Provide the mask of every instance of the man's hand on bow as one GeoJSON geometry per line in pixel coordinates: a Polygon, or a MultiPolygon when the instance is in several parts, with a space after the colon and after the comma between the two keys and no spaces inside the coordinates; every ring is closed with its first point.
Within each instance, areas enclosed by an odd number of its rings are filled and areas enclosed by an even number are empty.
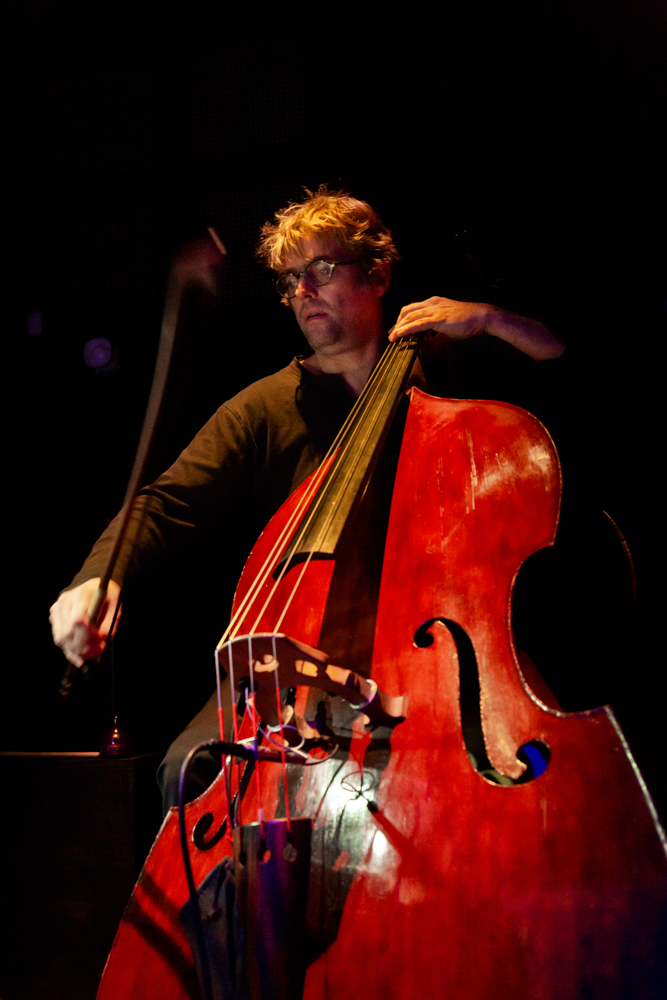
{"type": "Polygon", "coordinates": [[[88,609],[99,584],[99,577],[84,582],[71,590],[63,592],[52,606],[49,615],[54,642],[62,650],[68,661],[78,667],[82,666],[84,662],[96,659],[104,650],[120,593],[120,587],[114,580],[110,581],[103,609],[103,617],[98,627],[88,619],[88,609]]]}

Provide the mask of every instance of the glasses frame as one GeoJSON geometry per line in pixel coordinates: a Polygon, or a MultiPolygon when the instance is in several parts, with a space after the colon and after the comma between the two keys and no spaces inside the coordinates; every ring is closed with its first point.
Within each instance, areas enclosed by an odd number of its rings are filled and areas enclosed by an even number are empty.
{"type": "Polygon", "coordinates": [[[331,281],[335,267],[343,265],[358,264],[358,260],[332,262],[323,257],[319,257],[308,261],[303,271],[299,272],[287,271],[280,275],[275,283],[277,292],[282,299],[291,299],[295,296],[298,286],[299,280],[303,277],[312,285],[316,287],[321,287],[327,284],[331,281]],[[319,263],[325,263],[329,268],[329,274],[325,281],[315,281],[308,276],[307,272],[312,265],[319,263]],[[282,291],[280,285],[281,281],[289,275],[291,275],[296,278],[296,284],[290,289],[286,291],[282,291]]]}

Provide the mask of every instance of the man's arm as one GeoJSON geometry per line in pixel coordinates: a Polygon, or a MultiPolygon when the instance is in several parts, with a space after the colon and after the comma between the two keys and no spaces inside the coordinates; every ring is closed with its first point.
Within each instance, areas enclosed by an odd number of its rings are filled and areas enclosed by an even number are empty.
{"type": "Polygon", "coordinates": [[[50,609],[50,620],[54,641],[71,663],[78,667],[86,661],[97,658],[104,649],[122,585],[139,576],[147,569],[155,568],[166,555],[186,548],[219,517],[223,517],[232,508],[236,488],[247,490],[248,471],[242,460],[246,453],[244,428],[224,405],[202,429],[169,470],[150,486],[143,489],[134,502],[127,540],[114,569],[115,580],[110,581],[103,617],[98,628],[88,618],[88,609],[115,538],[117,518],[96,542],[86,561],[68,589],[62,592],[50,609]]]}
{"type": "Polygon", "coordinates": [[[538,361],[559,358],[563,353],[566,346],[539,321],[520,316],[496,306],[485,303],[461,302],[438,296],[434,296],[424,301],[413,303],[402,308],[396,323],[389,332],[390,342],[406,335],[424,331],[433,331],[436,335],[430,342],[430,349],[437,350],[438,344],[450,339],[465,339],[484,333],[497,337],[538,361]]]}

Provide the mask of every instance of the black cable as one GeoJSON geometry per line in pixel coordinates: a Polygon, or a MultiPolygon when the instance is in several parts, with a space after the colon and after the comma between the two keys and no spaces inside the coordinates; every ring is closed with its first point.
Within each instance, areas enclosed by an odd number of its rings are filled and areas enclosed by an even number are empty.
{"type": "MultiPolygon", "coordinates": [[[[185,787],[192,760],[198,752],[204,749],[215,750],[222,755],[231,755],[245,760],[249,765],[246,769],[236,799],[236,805],[238,810],[238,801],[244,794],[257,762],[255,748],[242,744],[211,740],[198,743],[190,750],[184,760],[180,770],[178,796],[178,820],[181,851],[188,889],[197,951],[199,955],[203,994],[203,1000],[213,1000],[211,977],[204,935],[201,912],[190,859],[185,817],[185,787]]],[[[347,762],[343,761],[329,783],[328,789],[347,762]]],[[[322,763],[330,759],[333,754],[321,760],[308,763],[322,763]]],[[[232,817],[228,817],[228,821],[232,826],[232,817]]]]}
{"type": "Polygon", "coordinates": [[[179,779],[178,812],[180,842],[183,861],[189,892],[195,936],[200,965],[202,985],[205,1000],[213,1000],[211,979],[199,905],[188,848],[185,820],[185,786],[192,759],[198,752],[206,747],[215,747],[218,741],[210,740],[198,744],[190,750],[182,764],[179,779]]]}
{"type": "Polygon", "coordinates": [[[184,760],[180,770],[178,800],[179,835],[183,862],[189,893],[197,950],[199,955],[202,985],[204,995],[203,1000],[213,1000],[211,978],[203,930],[201,913],[189,854],[185,818],[185,787],[189,770],[194,756],[203,749],[218,750],[222,755],[227,754],[254,762],[253,750],[241,744],[229,743],[221,741],[210,740],[199,743],[190,750],[184,760]]]}

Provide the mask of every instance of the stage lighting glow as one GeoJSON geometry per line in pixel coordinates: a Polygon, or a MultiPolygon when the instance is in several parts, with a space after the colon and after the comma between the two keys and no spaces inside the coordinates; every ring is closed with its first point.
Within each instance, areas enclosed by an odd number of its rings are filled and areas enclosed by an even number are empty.
{"type": "Polygon", "coordinates": [[[97,371],[108,370],[112,364],[114,356],[113,348],[109,340],[105,338],[93,338],[85,343],[83,354],[85,364],[89,367],[93,368],[97,371]]]}

